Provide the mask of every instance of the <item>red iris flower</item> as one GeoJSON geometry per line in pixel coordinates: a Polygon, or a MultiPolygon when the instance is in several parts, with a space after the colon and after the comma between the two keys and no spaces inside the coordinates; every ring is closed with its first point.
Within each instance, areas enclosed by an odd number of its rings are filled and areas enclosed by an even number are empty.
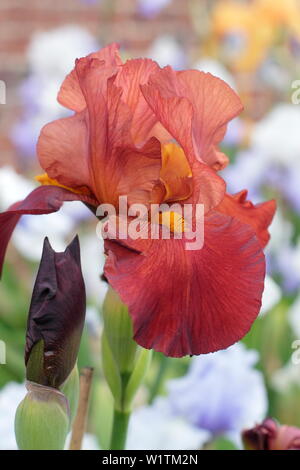
{"type": "Polygon", "coordinates": [[[185,251],[185,235],[179,240],[173,236],[168,240],[138,239],[106,240],[105,277],[127,305],[133,321],[135,339],[142,347],[154,349],[174,357],[212,352],[227,347],[242,338],[248,331],[259,312],[264,285],[265,263],[263,248],[269,239],[268,228],[275,211],[274,200],[254,206],[247,198],[247,190],[233,196],[226,194],[226,183],[216,172],[228,165],[228,158],[217,148],[226,131],[227,123],[241,112],[242,106],[239,97],[225,82],[209,74],[193,70],[176,72],[170,67],[161,68],[153,61],[146,59],[129,60],[124,65],[119,57],[117,45],[113,44],[76,62],[76,66],[63,83],[58,96],[59,102],[75,112],[73,116],[52,122],[42,129],[37,148],[40,163],[46,174],[38,179],[45,185],[36,189],[23,201],[1,214],[0,259],[2,263],[8,241],[21,214],[38,214],[56,212],[64,201],[79,200],[95,208],[102,203],[111,203],[118,209],[118,197],[124,195],[128,196],[128,204],[141,203],[148,207],[153,203],[172,202],[204,205],[204,247],[196,251],[185,251]]]}

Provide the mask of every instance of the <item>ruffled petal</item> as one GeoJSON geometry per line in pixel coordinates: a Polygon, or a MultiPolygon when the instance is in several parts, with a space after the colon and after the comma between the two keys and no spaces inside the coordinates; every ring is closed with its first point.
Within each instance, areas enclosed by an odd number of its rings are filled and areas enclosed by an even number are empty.
{"type": "MultiPolygon", "coordinates": [[[[58,99],[59,103],[68,108],[77,112],[83,111],[86,107],[86,102],[79,83],[76,69],[75,67],[65,79],[61,87],[58,95],[58,99]]],[[[86,57],[90,59],[96,58],[108,67],[116,67],[121,65],[122,63],[121,59],[119,55],[119,44],[113,43],[95,53],[90,54],[86,57]]]]}
{"type": "Polygon", "coordinates": [[[226,182],[207,165],[196,160],[191,164],[193,188],[192,196],[186,202],[198,203],[204,205],[204,212],[205,214],[209,212],[217,206],[218,206],[225,196],[226,188],[226,182]]]}
{"type": "MultiPolygon", "coordinates": [[[[137,75],[130,87],[123,76],[123,88],[115,85],[116,73],[114,68],[106,66],[105,62],[93,57],[86,57],[76,62],[76,74],[86,105],[86,109],[72,117],[59,120],[46,125],[43,129],[38,142],[38,153],[41,165],[50,178],[57,180],[61,185],[70,187],[74,190],[85,188],[101,203],[109,203],[117,205],[119,195],[127,195],[130,202],[139,202],[149,204],[153,187],[158,182],[161,165],[161,152],[160,143],[155,137],[137,147],[133,141],[131,130],[140,117],[143,108],[148,107],[139,89],[139,80],[145,80],[154,66],[153,61],[141,62],[136,66],[134,61],[128,68],[129,75],[133,80],[135,71],[137,75]],[[138,89],[138,96],[132,89],[138,89]]],[[[152,121],[146,127],[145,136],[153,125],[152,121]]],[[[140,139],[143,131],[140,127],[138,134],[140,139]]]]}
{"type": "Polygon", "coordinates": [[[193,181],[193,201],[205,204],[205,212],[209,211],[221,202],[225,194],[225,181],[216,174],[215,170],[219,170],[225,167],[228,161],[227,157],[222,153],[218,151],[216,144],[223,138],[226,127],[226,122],[240,112],[242,107],[238,97],[225,82],[211,75],[196,71],[182,72],[175,72],[169,66],[150,76],[149,83],[141,87],[147,101],[159,120],[182,147],[192,169],[193,181]]]}
{"type": "Polygon", "coordinates": [[[160,142],[153,137],[141,147],[136,147],[131,136],[131,132],[135,109],[131,109],[123,99],[123,89],[115,85],[115,75],[111,75],[111,69],[103,68],[103,74],[99,74],[99,64],[96,59],[84,59],[77,63],[77,72],[80,84],[86,100],[89,123],[89,165],[93,191],[99,201],[112,203],[116,206],[119,195],[127,195],[130,202],[140,202],[148,204],[152,187],[159,179],[159,174],[161,166],[161,153],[160,142]],[[139,194],[139,199],[134,201],[134,194],[139,194]]]}
{"type": "Polygon", "coordinates": [[[195,70],[176,72],[170,67],[166,67],[151,76],[148,84],[141,87],[147,101],[152,108],[158,119],[181,145],[190,160],[196,158],[214,168],[219,169],[224,167],[223,156],[219,162],[220,156],[215,146],[224,138],[227,123],[241,112],[243,107],[238,96],[225,82],[209,73],[200,72],[195,70]]]}
{"type": "Polygon", "coordinates": [[[114,289],[118,292],[123,302],[127,304],[134,323],[134,338],[143,347],[160,351],[169,356],[179,357],[189,354],[202,354],[225,348],[242,338],[248,331],[259,312],[264,284],[265,268],[264,254],[252,228],[231,217],[212,212],[205,220],[205,236],[203,249],[189,251],[185,249],[186,239],[154,240],[124,240],[120,241],[106,240],[106,249],[108,256],[105,267],[105,275],[114,289]]]}
{"type": "Polygon", "coordinates": [[[148,82],[149,76],[159,69],[157,63],[149,59],[136,59],[128,61],[120,68],[115,80],[115,86],[122,88],[122,100],[130,107],[132,119],[131,126],[131,135],[135,143],[138,144],[145,141],[149,135],[150,131],[158,120],[146,101],[141,91],[140,86],[148,82]]]}
{"type": "Polygon", "coordinates": [[[41,131],[37,145],[37,153],[41,167],[46,171],[49,177],[56,180],[61,184],[75,189],[85,187],[92,191],[92,183],[89,166],[89,134],[88,136],[89,126],[87,111],[83,112],[70,117],[57,120],[45,125],[41,131]]]}
{"type": "Polygon", "coordinates": [[[171,135],[180,145],[183,149],[191,165],[195,157],[195,152],[193,147],[192,130],[193,106],[191,102],[183,95],[178,87],[178,81],[176,72],[170,67],[166,67],[151,76],[147,84],[140,86],[146,100],[158,119],[171,135]]]}
{"type": "Polygon", "coordinates": [[[249,224],[255,231],[258,238],[263,248],[265,247],[271,237],[268,231],[276,210],[276,204],[275,200],[272,200],[255,205],[251,201],[247,200],[247,190],[244,190],[234,195],[227,194],[220,205],[216,209],[217,211],[230,216],[235,217],[245,224],[249,224]]]}
{"type": "Polygon", "coordinates": [[[2,268],[8,243],[15,228],[21,216],[25,214],[30,214],[34,215],[47,214],[57,212],[65,201],[82,201],[92,206],[97,206],[97,202],[87,196],[76,194],[60,187],[52,186],[40,186],[34,190],[22,201],[18,202],[13,205],[6,211],[0,214],[0,273],[2,272],[2,268]]]}

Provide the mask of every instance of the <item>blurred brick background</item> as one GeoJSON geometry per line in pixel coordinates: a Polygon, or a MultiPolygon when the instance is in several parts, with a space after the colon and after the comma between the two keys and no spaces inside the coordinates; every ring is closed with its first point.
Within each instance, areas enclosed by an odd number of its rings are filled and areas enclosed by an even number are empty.
{"type": "Polygon", "coordinates": [[[20,81],[26,76],[27,70],[26,50],[32,34],[37,31],[49,30],[65,24],[76,24],[84,27],[99,39],[103,45],[116,40],[121,43],[131,56],[138,56],[143,55],[154,39],[161,34],[173,34],[190,51],[195,40],[193,29],[190,23],[188,6],[189,0],[173,0],[159,15],[152,19],[147,19],[137,14],[137,0],[103,0],[98,3],[88,4],[81,0],[0,0],[0,79],[5,81],[7,85],[7,105],[0,105],[1,112],[0,123],[0,165],[8,162],[12,163],[14,159],[14,150],[8,136],[8,131],[20,112],[20,104],[17,92],[20,81]]]}

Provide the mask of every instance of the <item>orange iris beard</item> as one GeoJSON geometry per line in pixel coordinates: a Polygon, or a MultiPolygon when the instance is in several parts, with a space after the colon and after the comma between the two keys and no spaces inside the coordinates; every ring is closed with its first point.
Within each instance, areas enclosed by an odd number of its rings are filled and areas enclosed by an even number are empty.
{"type": "MultiPolygon", "coordinates": [[[[246,199],[246,191],[234,196],[226,195],[226,184],[217,172],[228,164],[228,158],[217,148],[226,131],[227,123],[241,112],[242,106],[239,97],[226,83],[212,75],[193,70],[176,72],[170,67],[161,68],[149,59],[128,60],[124,65],[120,58],[117,45],[113,44],[76,62],[75,69],[65,78],[58,96],[59,102],[75,112],[73,116],[52,122],[42,129],[37,148],[40,163],[47,175],[39,180],[46,185],[37,189],[24,201],[18,203],[1,215],[0,255],[2,263],[8,241],[20,216],[25,213],[50,213],[59,209],[64,200],[81,200],[91,206],[108,203],[118,208],[119,196],[127,195],[129,205],[138,203],[150,208],[152,203],[175,202],[179,204],[204,204],[204,246],[196,251],[185,251],[185,232],[180,240],[171,235],[170,240],[154,239],[118,239],[105,241],[106,256],[105,277],[127,305],[133,321],[135,339],[142,347],[154,349],[174,357],[212,352],[227,347],[242,338],[248,331],[259,312],[264,284],[265,264],[263,249],[269,238],[267,230],[275,211],[274,201],[255,206],[246,199]]],[[[173,215],[171,227],[181,226],[173,215]]]]}

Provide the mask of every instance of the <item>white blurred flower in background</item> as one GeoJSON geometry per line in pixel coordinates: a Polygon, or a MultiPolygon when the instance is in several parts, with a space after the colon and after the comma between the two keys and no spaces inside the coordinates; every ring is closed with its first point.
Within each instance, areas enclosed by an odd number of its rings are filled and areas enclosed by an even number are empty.
{"type": "Polygon", "coordinates": [[[157,398],[152,405],[139,408],[133,412],[129,425],[127,445],[127,450],[178,450],[183,449],[187,450],[200,449],[210,438],[210,433],[204,430],[199,430],[186,421],[179,417],[173,415],[169,402],[163,398],[157,398]]]}
{"type": "Polygon", "coordinates": [[[272,385],[276,391],[283,393],[287,392],[292,387],[300,387],[300,364],[297,365],[290,361],[279,369],[273,374],[272,381],[272,385]]]}
{"type": "Polygon", "coordinates": [[[75,59],[84,56],[89,53],[94,52],[99,46],[95,39],[88,31],[81,27],[76,25],[65,25],[49,31],[38,32],[33,35],[27,52],[30,69],[34,75],[58,77],[64,76],[71,71],[74,66],[75,59]]]}
{"type": "Polygon", "coordinates": [[[0,211],[6,210],[9,206],[15,203],[16,201],[24,199],[34,188],[34,183],[28,179],[23,176],[19,174],[10,166],[7,165],[0,168],[0,211]]]}
{"type": "Polygon", "coordinates": [[[262,304],[260,312],[260,315],[263,315],[268,312],[274,307],[277,305],[280,300],[282,296],[282,292],[278,284],[273,280],[271,276],[267,275],[266,275],[263,295],[262,298],[262,304]]]}
{"type": "Polygon", "coordinates": [[[299,163],[300,151],[300,141],[299,137],[300,121],[300,107],[291,104],[281,103],[275,106],[265,117],[255,124],[252,134],[251,142],[254,149],[259,150],[259,153],[272,164],[277,163],[281,164],[285,166],[292,165],[299,163]]]}
{"type": "Polygon", "coordinates": [[[26,392],[25,384],[20,384],[15,382],[11,382],[6,385],[0,391],[0,450],[17,450],[14,432],[14,423],[15,413],[18,406],[25,396],[27,391],[26,392]]]}
{"type": "Polygon", "coordinates": [[[180,69],[185,68],[187,64],[187,60],[186,53],[183,47],[174,36],[173,36],[167,34],[159,36],[157,39],[156,38],[150,47],[147,52],[147,57],[151,58],[155,61],[162,67],[169,65],[176,69],[180,69]]]}
{"type": "Polygon", "coordinates": [[[290,245],[290,241],[294,234],[294,228],[290,221],[285,218],[282,211],[279,206],[276,211],[273,219],[271,224],[269,228],[270,235],[271,237],[268,244],[266,248],[266,253],[278,253],[281,249],[290,245]]]}
{"type": "Polygon", "coordinates": [[[104,244],[103,240],[98,238],[95,233],[90,233],[81,235],[80,238],[82,269],[88,298],[93,301],[96,305],[100,306],[104,300],[104,298],[108,288],[108,284],[100,278],[103,273],[105,259],[104,254],[104,244]]]}

